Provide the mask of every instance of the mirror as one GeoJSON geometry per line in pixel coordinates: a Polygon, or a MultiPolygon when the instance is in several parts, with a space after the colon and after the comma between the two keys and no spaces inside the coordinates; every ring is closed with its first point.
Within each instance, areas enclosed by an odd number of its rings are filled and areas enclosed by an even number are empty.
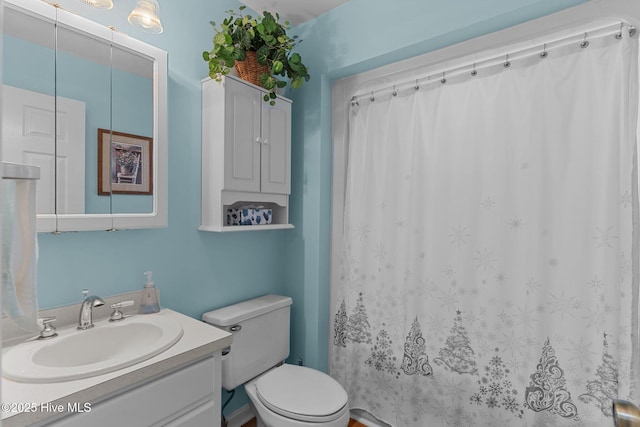
{"type": "Polygon", "coordinates": [[[56,201],[54,187],[56,170],[54,162],[55,144],[55,16],[42,16],[38,18],[6,8],[3,25],[2,67],[3,88],[2,92],[3,108],[2,126],[3,134],[3,160],[40,166],[41,174],[38,190],[42,189],[46,183],[46,190],[37,192],[37,214],[55,214],[56,201]],[[20,28],[29,28],[32,30],[21,35],[20,28]],[[39,104],[37,109],[28,108],[28,104],[39,104]]]}
{"type": "Polygon", "coordinates": [[[112,47],[112,60],[115,65],[112,82],[112,102],[113,106],[112,125],[115,131],[111,136],[114,149],[111,158],[114,163],[112,170],[114,172],[112,194],[112,212],[117,213],[135,212],[140,213],[150,212],[153,208],[152,194],[153,190],[153,181],[145,174],[150,170],[147,166],[152,161],[153,145],[151,138],[153,134],[153,62],[117,46],[112,47]]]}
{"type": "Polygon", "coordinates": [[[94,38],[89,38],[71,28],[58,24],[56,31],[55,67],[56,71],[55,79],[57,120],[55,193],[56,197],[55,214],[110,214],[109,197],[99,197],[96,192],[97,185],[95,160],[96,156],[95,137],[98,128],[104,127],[109,128],[111,121],[111,69],[110,65],[111,51],[110,41],[94,38]],[[91,59],[87,58],[82,52],[91,52],[91,59]]]}
{"type": "Polygon", "coordinates": [[[3,65],[3,161],[40,165],[42,174],[37,193],[38,232],[51,232],[161,227],[167,225],[166,190],[167,139],[166,120],[166,52],[38,0],[5,0],[4,4],[3,65]]]}

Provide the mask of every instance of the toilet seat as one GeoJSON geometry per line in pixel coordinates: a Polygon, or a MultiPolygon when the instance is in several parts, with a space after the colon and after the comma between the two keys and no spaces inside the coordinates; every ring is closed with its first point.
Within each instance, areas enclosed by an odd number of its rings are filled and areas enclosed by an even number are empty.
{"type": "Polygon", "coordinates": [[[342,416],[347,405],[348,399],[346,392],[339,383],[328,375],[319,371],[304,367],[285,364],[277,368],[273,369],[257,379],[255,384],[257,397],[270,410],[282,416],[296,420],[320,423],[332,421],[342,416]]]}

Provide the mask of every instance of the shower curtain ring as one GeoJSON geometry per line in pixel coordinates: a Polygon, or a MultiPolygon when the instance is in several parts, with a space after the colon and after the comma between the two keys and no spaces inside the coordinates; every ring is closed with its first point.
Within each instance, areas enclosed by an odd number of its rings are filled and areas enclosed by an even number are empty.
{"type": "Polygon", "coordinates": [[[394,85],[393,89],[393,93],[392,93],[394,97],[397,96],[398,92],[397,91],[396,85],[394,85]]]}
{"type": "Polygon", "coordinates": [[[442,75],[442,77],[440,81],[442,84],[446,84],[447,80],[445,77],[445,72],[443,72],[442,75]]]}
{"type": "Polygon", "coordinates": [[[622,39],[623,35],[622,32],[624,23],[623,25],[622,21],[620,24],[620,28],[618,33],[616,33],[615,38],[619,40],[622,39]]]}
{"type": "Polygon", "coordinates": [[[420,88],[420,87],[418,83],[418,79],[416,79],[414,88],[417,92],[420,88]]]}
{"type": "Polygon", "coordinates": [[[511,64],[511,62],[509,60],[509,54],[506,54],[506,59],[504,63],[503,62],[503,66],[506,68],[509,68],[511,64]]]}
{"type": "Polygon", "coordinates": [[[635,26],[629,26],[628,29],[629,37],[633,37],[635,35],[637,31],[635,26]]]}
{"type": "Polygon", "coordinates": [[[475,76],[477,75],[476,64],[477,63],[473,63],[473,68],[471,72],[470,71],[471,76],[475,76]]]}
{"type": "Polygon", "coordinates": [[[375,101],[374,93],[375,92],[371,91],[370,101],[373,102],[375,101]]]}
{"type": "Polygon", "coordinates": [[[587,39],[586,41],[587,35],[586,31],[584,34],[584,38],[580,45],[581,48],[585,48],[589,46],[589,42],[587,39]]]}
{"type": "Polygon", "coordinates": [[[548,52],[546,50],[546,42],[543,46],[543,50],[540,54],[541,59],[542,58],[546,58],[548,56],[548,52]]]}
{"type": "Polygon", "coordinates": [[[355,95],[354,95],[351,100],[351,106],[354,107],[359,105],[358,101],[355,95]]]}

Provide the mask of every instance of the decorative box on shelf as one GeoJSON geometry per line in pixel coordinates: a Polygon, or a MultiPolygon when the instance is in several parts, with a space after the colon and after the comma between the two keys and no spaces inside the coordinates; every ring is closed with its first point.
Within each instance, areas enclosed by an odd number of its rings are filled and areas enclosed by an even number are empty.
{"type": "Polygon", "coordinates": [[[267,225],[272,223],[272,210],[261,207],[242,207],[240,208],[233,208],[227,209],[227,225],[236,226],[267,225]]]}

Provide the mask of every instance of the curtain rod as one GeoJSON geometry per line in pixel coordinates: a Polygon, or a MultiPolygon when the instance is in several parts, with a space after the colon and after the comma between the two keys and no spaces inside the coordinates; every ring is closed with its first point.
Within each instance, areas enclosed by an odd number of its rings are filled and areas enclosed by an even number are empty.
{"type": "Polygon", "coordinates": [[[567,36],[550,40],[542,43],[532,43],[525,47],[511,52],[498,55],[493,55],[473,61],[464,62],[463,65],[448,69],[441,69],[435,72],[381,87],[377,87],[371,90],[357,92],[351,99],[351,106],[357,105],[360,100],[367,98],[371,101],[375,100],[376,95],[391,93],[395,97],[400,89],[406,89],[412,86],[415,90],[419,90],[421,86],[437,83],[446,84],[448,77],[456,76],[467,73],[471,76],[476,76],[481,69],[501,64],[506,68],[511,67],[511,61],[537,55],[545,59],[549,51],[575,43],[579,43],[580,47],[585,48],[589,46],[589,40],[615,34],[616,39],[622,39],[625,28],[630,38],[635,36],[637,31],[635,27],[619,20],[614,24],[609,24],[586,31],[582,30],[567,36]]]}

